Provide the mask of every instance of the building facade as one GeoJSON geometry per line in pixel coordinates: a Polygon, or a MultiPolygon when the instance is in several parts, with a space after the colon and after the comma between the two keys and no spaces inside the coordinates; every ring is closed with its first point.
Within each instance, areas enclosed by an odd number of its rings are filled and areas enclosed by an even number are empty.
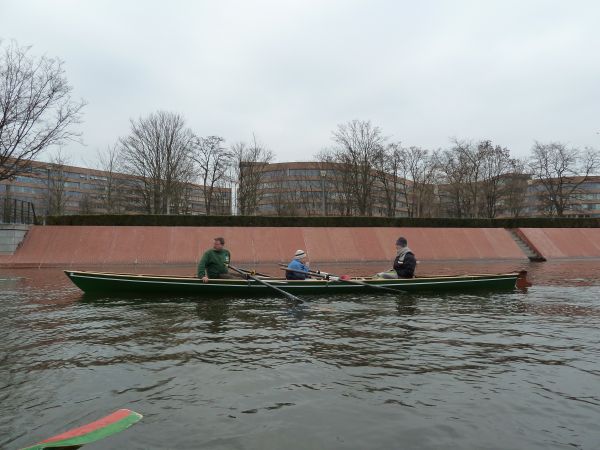
{"type": "MultiPolygon", "coordinates": [[[[37,216],[52,215],[87,214],[143,214],[148,212],[140,187],[144,183],[141,179],[129,175],[85,168],[32,161],[30,167],[10,179],[0,181],[0,195],[5,209],[16,200],[32,203],[37,216]]],[[[171,205],[170,212],[174,214],[185,214],[200,215],[206,213],[204,198],[204,187],[196,184],[189,184],[184,187],[177,204],[171,205]]],[[[216,188],[215,214],[231,214],[231,188],[216,188]]]]}
{"type": "MultiPolygon", "coordinates": [[[[507,174],[500,179],[494,188],[494,196],[490,197],[489,188],[483,181],[476,186],[439,184],[432,186],[433,196],[427,206],[428,210],[424,216],[431,217],[495,217],[499,218],[516,217],[540,217],[557,216],[556,205],[557,201],[552,199],[552,195],[540,180],[533,180],[529,174],[507,174]],[[477,190],[476,199],[472,198],[477,190]]],[[[563,217],[569,217],[596,218],[600,217],[600,176],[591,176],[584,180],[580,177],[564,180],[559,188],[559,180],[552,179],[549,183],[554,185],[555,190],[562,199],[559,203],[564,206],[563,217]]]]}
{"type": "MultiPolygon", "coordinates": [[[[473,200],[473,186],[452,186],[441,184],[419,187],[418,193],[410,180],[396,179],[389,175],[372,173],[372,186],[367,213],[363,215],[397,217],[541,217],[557,214],[549,205],[549,195],[539,180],[532,180],[529,174],[508,174],[493,182],[483,182],[477,188],[478,193],[473,200]]],[[[316,162],[282,162],[262,165],[260,180],[256,190],[258,198],[255,214],[264,215],[298,216],[303,215],[361,215],[353,198],[354,187],[345,180],[344,169],[340,164],[316,162]]],[[[573,191],[563,213],[564,217],[600,217],[600,176],[592,176],[583,181],[580,177],[564,183],[564,191],[573,191]],[[580,185],[573,190],[573,183],[580,185]]]]}
{"type": "MultiPolygon", "coordinates": [[[[600,176],[591,176],[584,180],[583,177],[575,177],[567,180],[559,187],[555,181],[555,186],[556,191],[561,191],[563,196],[568,197],[564,199],[565,208],[563,214],[566,217],[581,217],[600,218],[600,176]]],[[[552,205],[551,195],[539,180],[530,180],[528,183],[524,215],[536,217],[553,215],[556,209],[552,205]]]]}
{"type": "MultiPolygon", "coordinates": [[[[459,189],[444,184],[433,185],[417,194],[410,181],[376,173],[370,174],[368,191],[348,176],[342,165],[335,163],[309,162],[284,162],[260,165],[260,176],[251,178],[258,184],[250,191],[254,196],[250,210],[246,209],[246,214],[290,216],[321,216],[366,215],[392,217],[491,217],[486,210],[484,188],[478,195],[478,205],[463,205],[466,195],[459,189]],[[363,198],[362,214],[357,199],[361,194],[363,198]]],[[[148,210],[140,188],[142,180],[129,175],[71,166],[67,166],[33,161],[27,170],[8,180],[0,180],[0,220],[21,213],[23,201],[33,207],[37,216],[73,214],[146,214],[148,210]]],[[[531,180],[529,175],[505,176],[498,185],[500,193],[495,201],[495,217],[538,217],[554,215],[547,192],[540,180],[531,180]]],[[[600,217],[600,176],[592,176],[582,182],[582,178],[573,178],[562,185],[565,191],[573,191],[563,213],[567,217],[600,217]]],[[[205,186],[189,184],[171,206],[169,213],[199,215],[206,214],[204,196],[205,186]]],[[[228,188],[216,188],[211,214],[232,214],[232,190],[228,188]]],[[[240,186],[237,197],[239,214],[240,186]]]]}
{"type": "Polygon", "coordinates": [[[368,191],[363,190],[358,193],[341,165],[336,163],[308,162],[284,162],[260,165],[260,177],[252,177],[258,184],[256,188],[256,206],[254,214],[263,215],[295,216],[344,215],[361,215],[356,197],[363,194],[363,205],[364,215],[398,217],[407,216],[406,198],[402,195],[409,182],[374,173],[372,183],[368,191]]]}

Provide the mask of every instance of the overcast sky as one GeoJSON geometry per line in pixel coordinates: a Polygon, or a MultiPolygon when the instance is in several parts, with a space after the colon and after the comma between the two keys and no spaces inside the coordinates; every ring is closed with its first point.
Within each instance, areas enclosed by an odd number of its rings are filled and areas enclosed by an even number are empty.
{"type": "Polygon", "coordinates": [[[129,121],[161,109],[183,114],[190,128],[200,135],[221,135],[230,143],[251,139],[253,132],[262,143],[276,153],[278,161],[304,161],[331,144],[331,132],[339,124],[353,119],[370,120],[394,141],[431,148],[448,147],[450,138],[487,139],[510,148],[514,156],[526,156],[534,141],[559,140],[579,147],[600,147],[600,3],[596,1],[455,1],[308,1],[147,1],[114,0],[52,1],[0,0],[0,40],[14,39],[21,45],[33,45],[32,53],[62,58],[76,97],[88,101],[80,128],[86,146],[71,143],[65,150],[74,164],[93,164],[97,150],[105,148],[129,132],[129,121]]]}

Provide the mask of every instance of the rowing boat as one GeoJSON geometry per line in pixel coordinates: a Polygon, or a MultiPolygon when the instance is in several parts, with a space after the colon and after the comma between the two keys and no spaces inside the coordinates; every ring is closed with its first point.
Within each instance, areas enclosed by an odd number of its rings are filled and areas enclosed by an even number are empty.
{"type": "MultiPolygon", "coordinates": [[[[65,270],[67,277],[78,287],[86,293],[109,295],[119,295],[128,293],[193,295],[199,297],[231,297],[268,296],[273,293],[270,287],[254,279],[212,279],[205,283],[200,279],[194,277],[159,275],[151,275],[65,270]]],[[[516,273],[464,275],[458,276],[435,276],[406,279],[386,279],[367,277],[355,277],[348,280],[334,279],[287,280],[282,278],[260,277],[271,285],[287,292],[299,295],[324,295],[346,293],[374,293],[381,290],[368,288],[372,286],[380,286],[406,293],[464,291],[476,289],[509,290],[523,286],[517,281],[525,282],[526,271],[516,273]]]]}

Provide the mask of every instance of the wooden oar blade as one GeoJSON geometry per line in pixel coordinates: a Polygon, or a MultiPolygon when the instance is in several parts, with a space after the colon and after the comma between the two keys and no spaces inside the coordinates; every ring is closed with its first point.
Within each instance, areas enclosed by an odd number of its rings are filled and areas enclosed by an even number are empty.
{"type": "Polygon", "coordinates": [[[128,409],[122,409],[98,420],[47,439],[33,446],[21,450],[39,450],[49,448],[70,448],[74,449],[86,444],[105,438],[128,428],[142,419],[142,415],[128,409]]]}

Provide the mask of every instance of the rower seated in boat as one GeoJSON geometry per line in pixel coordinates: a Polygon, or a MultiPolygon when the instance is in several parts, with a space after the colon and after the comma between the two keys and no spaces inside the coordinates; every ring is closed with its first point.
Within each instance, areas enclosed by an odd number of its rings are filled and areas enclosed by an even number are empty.
{"type": "Polygon", "coordinates": [[[407,239],[400,236],[396,242],[396,256],[393,263],[393,269],[389,271],[378,273],[375,277],[392,279],[403,278],[413,278],[416,266],[416,258],[414,254],[407,245],[407,239]]]}
{"type": "Polygon", "coordinates": [[[303,272],[309,272],[309,262],[304,263],[304,259],[306,258],[306,252],[300,249],[296,251],[292,261],[288,264],[287,269],[291,269],[286,271],[286,279],[291,280],[304,280],[311,277],[306,273],[300,273],[303,272]]]}
{"type": "Polygon", "coordinates": [[[224,248],[224,238],[218,237],[214,239],[213,247],[205,252],[199,262],[197,269],[197,277],[202,279],[202,281],[206,283],[210,279],[223,279],[238,278],[229,273],[228,265],[229,265],[231,257],[229,250],[224,248]]]}

